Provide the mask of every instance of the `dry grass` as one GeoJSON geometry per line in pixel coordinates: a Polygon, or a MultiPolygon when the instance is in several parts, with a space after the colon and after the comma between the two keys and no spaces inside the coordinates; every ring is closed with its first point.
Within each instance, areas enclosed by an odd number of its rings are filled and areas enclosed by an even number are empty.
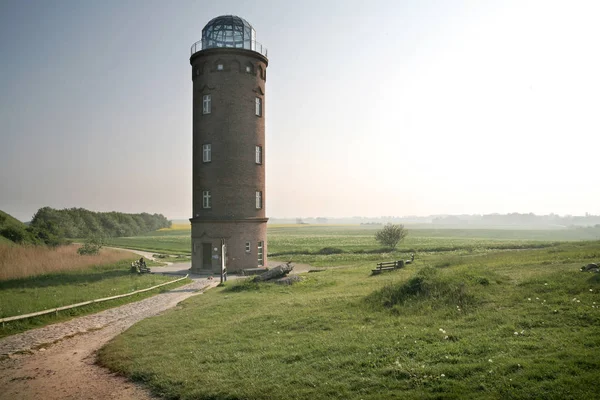
{"type": "Polygon", "coordinates": [[[133,259],[138,258],[134,254],[120,250],[103,248],[98,255],[88,256],[78,255],[77,250],[80,246],[76,245],[61,246],[55,249],[42,246],[15,246],[0,244],[0,280],[14,279],[68,270],[75,270],[85,268],[94,265],[102,265],[114,263],[126,259],[133,259]]]}

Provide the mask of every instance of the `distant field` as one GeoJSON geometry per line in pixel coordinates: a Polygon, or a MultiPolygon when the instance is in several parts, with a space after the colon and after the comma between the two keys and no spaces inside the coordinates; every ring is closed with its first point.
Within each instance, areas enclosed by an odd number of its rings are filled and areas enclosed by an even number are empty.
{"type": "MultiPolygon", "coordinates": [[[[428,252],[453,251],[474,252],[489,248],[506,249],[514,249],[551,246],[557,241],[600,240],[600,229],[596,228],[582,229],[540,230],[476,229],[414,229],[409,227],[409,236],[398,248],[398,252],[428,252]]],[[[305,256],[333,249],[339,253],[367,252],[380,252],[380,245],[374,240],[374,234],[382,226],[364,225],[268,225],[268,255],[287,259],[291,258],[296,261],[305,261],[305,256]]],[[[135,237],[125,238],[112,238],[107,242],[112,246],[176,254],[190,254],[191,244],[189,224],[176,224],[171,228],[162,230],[135,237]]]]}
{"type": "Polygon", "coordinates": [[[177,309],[135,325],[100,351],[100,363],[148,386],[156,393],[172,399],[417,399],[598,399],[598,372],[600,368],[600,274],[579,272],[581,266],[600,259],[600,241],[555,242],[559,238],[547,232],[479,232],[414,230],[400,251],[419,248],[415,262],[403,269],[374,276],[369,275],[377,262],[398,258],[402,253],[379,253],[372,236],[376,228],[352,227],[275,227],[269,229],[270,248],[310,264],[325,267],[323,272],[305,274],[303,282],[289,286],[236,281],[183,302],[177,309]],[[344,250],[344,254],[315,254],[328,245],[344,250]]]}
{"type": "Polygon", "coordinates": [[[159,230],[157,231],[171,231],[176,230],[174,231],[185,230],[189,231],[191,230],[191,226],[189,222],[187,223],[172,223],[171,227],[169,228],[162,228],[159,230]]]}

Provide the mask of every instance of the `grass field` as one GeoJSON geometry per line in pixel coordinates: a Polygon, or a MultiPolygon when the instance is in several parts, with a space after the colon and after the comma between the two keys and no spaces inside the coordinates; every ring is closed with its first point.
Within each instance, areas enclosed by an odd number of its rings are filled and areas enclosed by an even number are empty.
{"type": "Polygon", "coordinates": [[[582,399],[597,398],[597,372],[600,367],[600,275],[578,272],[581,265],[600,260],[600,242],[558,242],[556,237],[540,238],[537,233],[509,233],[499,238],[488,232],[426,234],[413,231],[398,253],[368,252],[379,249],[368,229],[342,227],[314,230],[310,227],[269,228],[270,250],[291,255],[311,264],[324,266],[326,271],[306,274],[303,281],[290,287],[246,282],[232,283],[188,300],[171,312],[137,324],[104,348],[99,355],[103,364],[149,386],[154,392],[168,399],[320,399],[445,398],[582,399]],[[415,263],[396,271],[373,276],[369,275],[376,262],[398,258],[402,252],[419,248],[415,263]],[[341,248],[343,253],[326,255],[317,253],[324,247],[341,248]]]}
{"type": "MultiPolygon", "coordinates": [[[[520,249],[552,246],[560,241],[600,240],[600,229],[594,228],[543,230],[473,229],[457,229],[409,228],[409,235],[404,242],[399,245],[398,252],[474,252],[492,248],[503,249],[520,249]]],[[[370,257],[368,253],[381,253],[385,252],[374,239],[375,232],[382,226],[338,225],[268,225],[268,254],[283,260],[291,259],[297,262],[307,262],[314,259],[313,255],[334,251],[341,254],[363,253],[364,260],[378,259],[378,255],[370,257]]],[[[176,224],[171,228],[165,229],[135,237],[109,238],[107,244],[113,246],[164,253],[189,255],[191,248],[190,225],[176,224]]]]}
{"type": "MultiPolygon", "coordinates": [[[[5,249],[5,259],[27,261],[28,254],[31,262],[25,262],[29,276],[35,270],[39,275],[10,279],[0,280],[0,317],[6,317],[25,314],[110,296],[128,293],[173,280],[173,277],[150,274],[139,275],[130,273],[130,262],[138,258],[136,254],[102,248],[100,256],[81,256],[76,254],[74,259],[70,254],[75,248],[59,248],[48,254],[49,249],[13,246],[14,254],[5,249]],[[54,265],[54,268],[43,268],[33,260],[41,261],[42,266],[54,265]],[[50,258],[50,261],[39,258],[40,252],[50,258]],[[60,265],[59,260],[67,261],[65,265],[60,265]]],[[[9,322],[0,327],[0,337],[78,316],[92,313],[141,299],[157,293],[165,288],[161,288],[141,294],[82,307],[54,314],[17,321],[9,322]]],[[[171,289],[187,282],[183,281],[166,287],[171,289]]],[[[7,263],[14,266],[20,265],[7,263]]]]}

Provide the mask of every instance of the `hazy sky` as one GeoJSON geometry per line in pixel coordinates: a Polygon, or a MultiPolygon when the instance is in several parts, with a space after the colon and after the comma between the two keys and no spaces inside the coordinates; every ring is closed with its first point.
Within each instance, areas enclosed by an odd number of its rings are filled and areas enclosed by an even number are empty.
{"type": "Polygon", "coordinates": [[[266,112],[267,215],[274,217],[295,216],[410,215],[525,212],[569,214],[600,213],[600,1],[348,1],[47,1],[1,0],[0,5],[0,209],[27,221],[39,207],[82,207],[96,211],[157,212],[174,219],[191,216],[191,99],[190,46],[201,37],[202,27],[215,16],[232,13],[248,20],[257,31],[257,40],[269,48],[266,112]]]}

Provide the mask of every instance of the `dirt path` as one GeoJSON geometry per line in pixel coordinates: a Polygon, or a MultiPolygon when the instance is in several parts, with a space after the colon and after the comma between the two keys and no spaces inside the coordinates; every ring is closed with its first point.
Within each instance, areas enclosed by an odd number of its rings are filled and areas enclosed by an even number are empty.
{"type": "MultiPolygon", "coordinates": [[[[156,315],[174,306],[183,300],[218,284],[218,279],[209,279],[205,277],[195,277],[193,283],[137,302],[128,304],[91,315],[81,317],[0,339],[0,400],[38,399],[53,400],[65,399],[84,400],[120,399],[125,400],[146,400],[154,398],[147,390],[95,364],[96,358],[96,351],[113,338],[140,320],[156,315]]],[[[305,264],[296,264],[293,273],[304,273],[313,267],[305,264]]],[[[182,264],[165,267],[184,273],[188,265],[182,264]]],[[[150,259],[152,253],[129,250],[150,259]]],[[[269,263],[271,268],[282,263],[274,261],[269,263]]]]}
{"type": "MultiPolygon", "coordinates": [[[[155,252],[151,252],[139,250],[123,248],[105,246],[105,248],[119,250],[127,251],[136,254],[140,255],[147,259],[155,261],[157,261],[154,256],[155,252]]],[[[166,265],[171,265],[174,263],[168,261],[158,260],[158,261],[163,263],[166,265]]]]}
{"type": "Polygon", "coordinates": [[[174,306],[181,301],[217,285],[219,281],[201,278],[188,285],[133,303],[128,304],[92,315],[82,317],[0,339],[0,399],[43,399],[47,400],[70,399],[124,399],[140,400],[153,398],[148,391],[122,377],[112,374],[107,370],[95,365],[96,356],[95,352],[106,343],[138,321],[158,314],[174,306]]]}

